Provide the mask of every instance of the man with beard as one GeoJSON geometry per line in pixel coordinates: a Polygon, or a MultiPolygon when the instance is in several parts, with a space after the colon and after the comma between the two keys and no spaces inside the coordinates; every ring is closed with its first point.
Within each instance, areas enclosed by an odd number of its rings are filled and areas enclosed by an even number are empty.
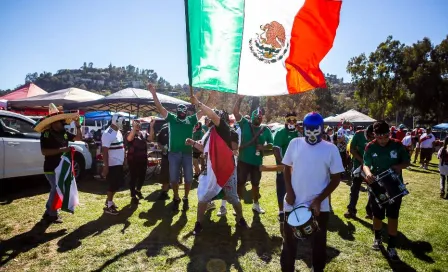
{"type": "MultiPolygon", "coordinates": [[[[356,132],[353,138],[349,147],[350,154],[353,156],[353,169],[356,173],[353,178],[352,183],[350,190],[350,201],[347,207],[347,212],[343,215],[347,218],[356,218],[356,212],[357,214],[356,206],[358,201],[360,188],[364,178],[360,175],[360,171],[355,171],[362,166],[363,162],[363,157],[365,148],[370,141],[374,140],[373,129],[373,125],[369,125],[366,130],[361,130],[356,132]]],[[[369,202],[366,207],[366,219],[372,219],[372,213],[369,202]]]]}
{"type": "Polygon", "coordinates": [[[264,214],[265,212],[260,206],[258,201],[260,197],[259,188],[261,177],[260,165],[262,165],[263,155],[263,151],[272,149],[273,140],[271,131],[266,126],[261,124],[263,119],[262,113],[260,107],[252,112],[251,121],[243,117],[240,113],[240,107],[244,96],[239,96],[235,104],[233,112],[236,120],[239,124],[241,129],[241,140],[239,158],[237,167],[238,177],[238,194],[240,199],[242,199],[246,181],[247,181],[249,174],[251,180],[253,200],[253,205],[252,209],[258,213],[264,214]]]}
{"type": "MultiPolygon", "coordinates": [[[[277,165],[283,165],[282,161],[291,140],[295,138],[299,137],[299,133],[297,129],[296,130],[297,117],[295,112],[288,112],[285,117],[285,126],[281,128],[275,133],[274,140],[274,144],[273,151],[276,161],[277,165]]],[[[286,191],[283,171],[278,171],[276,179],[276,189],[279,212],[278,219],[280,223],[280,228],[282,235],[283,233],[284,216],[283,207],[284,198],[286,191]]]]}
{"type": "Polygon", "coordinates": [[[173,210],[178,211],[181,200],[179,196],[179,189],[180,169],[182,168],[184,174],[185,186],[185,193],[183,199],[183,210],[185,211],[189,209],[188,197],[193,179],[193,168],[192,147],[184,144],[187,138],[192,138],[193,130],[194,126],[203,115],[201,112],[193,115],[187,116],[187,106],[183,104],[179,104],[177,107],[177,114],[170,113],[163,107],[158,98],[155,87],[150,84],[149,83],[148,88],[152,95],[156,108],[163,118],[167,121],[169,128],[169,148],[168,152],[170,180],[174,195],[173,202],[173,210]]]}

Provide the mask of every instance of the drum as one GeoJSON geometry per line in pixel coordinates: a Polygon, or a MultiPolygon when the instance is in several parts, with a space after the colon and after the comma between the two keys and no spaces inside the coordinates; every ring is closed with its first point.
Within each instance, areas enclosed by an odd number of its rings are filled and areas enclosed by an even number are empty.
{"type": "Polygon", "coordinates": [[[400,180],[399,175],[395,173],[393,169],[388,169],[375,177],[376,181],[370,184],[368,187],[369,192],[372,194],[380,208],[382,208],[389,204],[392,204],[396,198],[405,196],[410,192],[406,189],[406,185],[400,180]]]}
{"type": "Polygon", "coordinates": [[[290,214],[288,215],[287,222],[290,227],[293,228],[294,236],[299,239],[303,239],[309,237],[314,233],[319,230],[318,223],[311,211],[305,205],[300,205],[292,210],[290,214]]]}

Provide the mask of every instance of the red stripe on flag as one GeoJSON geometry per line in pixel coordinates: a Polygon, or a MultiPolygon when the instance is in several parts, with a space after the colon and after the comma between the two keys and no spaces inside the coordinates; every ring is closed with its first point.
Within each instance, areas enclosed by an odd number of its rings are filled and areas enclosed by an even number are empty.
{"type": "Polygon", "coordinates": [[[286,60],[288,90],[290,94],[305,92],[317,88],[325,88],[326,86],[324,75],[320,69],[319,64],[332,47],[338,26],[342,1],[334,0],[305,0],[305,3],[296,16],[292,27],[290,51],[289,57],[286,60]]]}
{"type": "Polygon", "coordinates": [[[209,153],[211,166],[214,173],[217,179],[217,182],[220,187],[223,187],[227,182],[233,173],[235,166],[234,162],[233,153],[231,149],[227,145],[224,140],[220,137],[215,128],[213,127],[211,131],[209,147],[209,153]]]}
{"type": "Polygon", "coordinates": [[[51,207],[52,210],[55,211],[61,209],[62,205],[62,200],[57,192],[55,192],[53,201],[51,207]]]}

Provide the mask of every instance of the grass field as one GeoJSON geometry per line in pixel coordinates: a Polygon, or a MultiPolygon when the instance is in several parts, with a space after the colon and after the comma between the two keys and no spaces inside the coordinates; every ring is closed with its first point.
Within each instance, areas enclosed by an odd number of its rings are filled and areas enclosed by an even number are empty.
{"type": "MultiPolygon", "coordinates": [[[[264,173],[260,202],[267,213],[259,216],[253,213],[249,199],[245,199],[244,214],[251,229],[243,231],[236,229],[234,217],[230,211],[225,218],[217,218],[215,210],[207,214],[203,232],[198,238],[191,234],[195,222],[197,205],[196,190],[192,191],[190,198],[191,208],[187,213],[171,213],[171,202],[156,201],[160,186],[156,184],[145,184],[143,191],[146,198],[138,207],[131,207],[128,189],[117,194],[115,203],[122,209],[119,216],[104,215],[102,209],[105,200],[106,182],[86,180],[79,183],[81,204],[74,215],[63,213],[64,224],[46,226],[39,222],[44,210],[48,187],[45,183],[37,188],[27,189],[25,185],[19,192],[2,193],[0,209],[0,271],[258,271],[280,271],[279,256],[281,249],[281,238],[277,221],[277,210],[274,173],[264,173]]],[[[371,221],[364,219],[367,193],[361,191],[357,220],[346,220],[343,215],[348,202],[349,188],[348,182],[342,182],[332,196],[333,214],[330,218],[327,249],[328,261],[326,271],[448,271],[448,200],[439,199],[439,176],[435,163],[426,171],[413,167],[413,171],[406,170],[404,175],[410,194],[403,199],[399,225],[398,252],[403,262],[398,264],[389,263],[383,255],[370,249],[373,239],[371,221]]],[[[306,241],[301,243],[295,267],[299,271],[308,271],[310,266],[310,250],[306,241]]],[[[271,156],[267,161],[274,162],[271,156]]],[[[34,181],[30,179],[23,183],[34,181]]]]}

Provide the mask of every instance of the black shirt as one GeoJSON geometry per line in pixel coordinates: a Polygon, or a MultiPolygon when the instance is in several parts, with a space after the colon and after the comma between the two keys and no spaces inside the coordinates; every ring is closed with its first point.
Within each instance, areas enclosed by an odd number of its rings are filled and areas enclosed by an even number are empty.
{"type": "Polygon", "coordinates": [[[218,134],[226,143],[229,148],[232,149],[231,141],[232,142],[234,142],[238,144],[239,140],[237,139],[239,139],[238,135],[235,130],[234,130],[226,123],[222,121],[220,121],[220,125],[215,127],[218,134]]]}
{"type": "MultiPolygon", "coordinates": [[[[68,142],[73,141],[75,136],[65,131],[58,132],[50,129],[45,131],[41,133],[40,144],[42,149],[57,149],[65,147],[68,147],[68,142]]],[[[44,173],[50,172],[54,172],[55,168],[60,164],[62,152],[61,154],[50,156],[45,156],[44,167],[44,173]]]]}
{"type": "Polygon", "coordinates": [[[169,133],[168,126],[163,126],[157,135],[157,142],[163,146],[168,145],[169,143],[169,133]]]}

